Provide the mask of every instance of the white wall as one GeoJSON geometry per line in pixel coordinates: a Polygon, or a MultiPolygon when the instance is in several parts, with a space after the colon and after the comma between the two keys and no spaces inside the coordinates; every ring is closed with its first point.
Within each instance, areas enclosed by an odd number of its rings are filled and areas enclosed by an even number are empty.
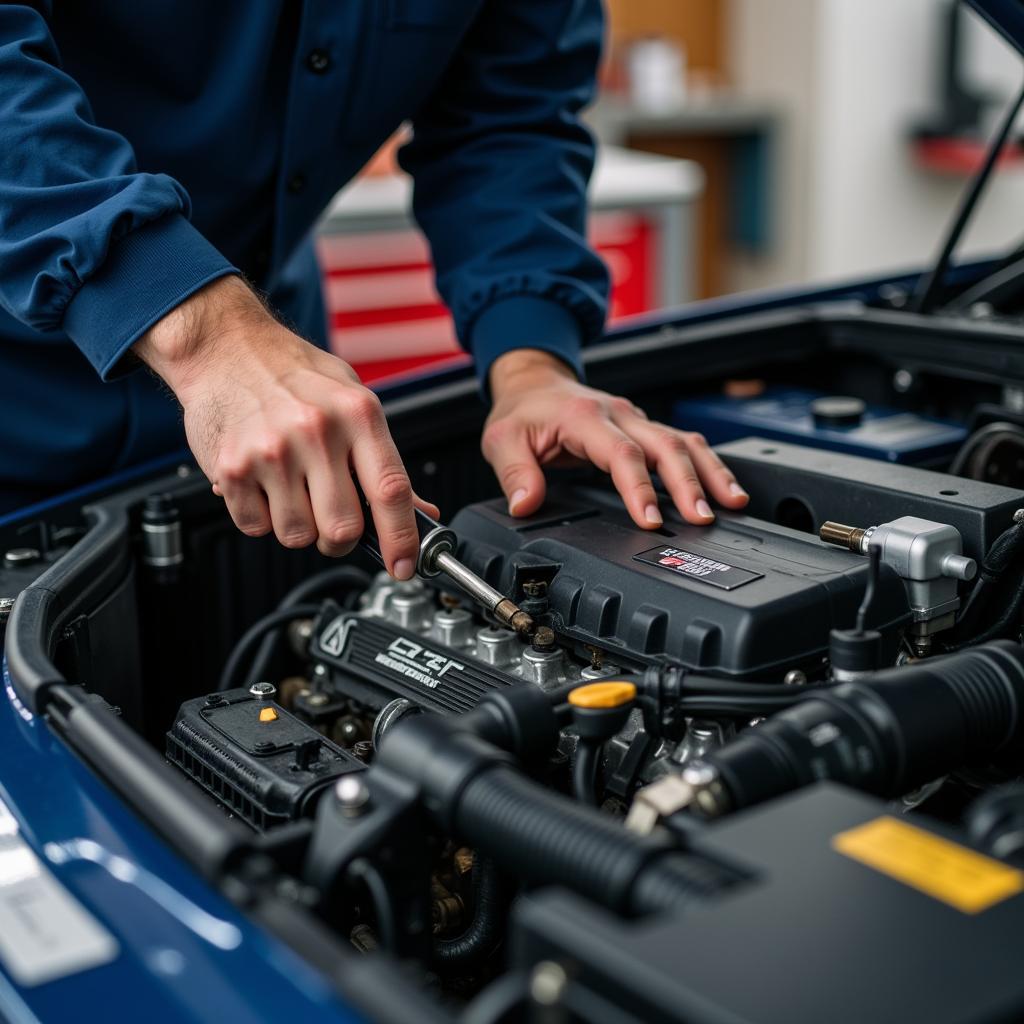
{"type": "MultiPolygon", "coordinates": [[[[907,139],[908,128],[934,110],[940,0],[733,0],[732,68],[741,94],[779,97],[790,123],[783,141],[776,196],[782,213],[776,247],[769,257],[741,264],[736,281],[742,285],[830,279],[922,265],[933,254],[965,181],[916,168],[907,139]]],[[[964,252],[990,251],[1024,235],[1024,171],[1002,173],[988,192],[964,252]]],[[[972,75],[981,84],[1009,95],[1023,77],[1021,59],[974,17],[968,42],[972,75]]]]}
{"type": "Polygon", "coordinates": [[[772,248],[768,257],[749,258],[745,253],[736,254],[730,285],[735,290],[806,280],[809,256],[811,204],[807,200],[811,179],[811,134],[815,110],[818,0],[730,0],[731,50],[730,71],[738,93],[758,103],[766,102],[780,113],[773,155],[772,206],[772,248]]]}

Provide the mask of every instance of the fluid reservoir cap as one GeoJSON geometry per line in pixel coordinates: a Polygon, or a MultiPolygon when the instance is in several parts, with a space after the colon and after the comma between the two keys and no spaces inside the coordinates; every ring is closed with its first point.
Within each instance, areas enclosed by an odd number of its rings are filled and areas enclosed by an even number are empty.
{"type": "Polygon", "coordinates": [[[815,424],[821,427],[850,427],[859,425],[862,421],[866,408],[864,401],[858,398],[843,396],[828,396],[813,400],[810,407],[815,424]]]}
{"type": "Polygon", "coordinates": [[[263,707],[259,713],[259,721],[262,723],[272,722],[278,720],[278,715],[273,707],[263,707]]]}
{"type": "Polygon", "coordinates": [[[575,707],[589,709],[607,709],[620,707],[635,699],[637,691],[633,683],[619,680],[592,683],[575,688],[569,693],[568,702],[575,707]]]}

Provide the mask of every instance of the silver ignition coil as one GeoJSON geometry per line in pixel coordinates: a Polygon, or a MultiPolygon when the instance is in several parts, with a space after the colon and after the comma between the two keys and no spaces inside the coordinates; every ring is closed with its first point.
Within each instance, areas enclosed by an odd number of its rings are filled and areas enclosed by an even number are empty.
{"type": "Polygon", "coordinates": [[[881,561],[903,579],[913,617],[910,638],[918,657],[929,654],[933,635],[953,626],[960,601],[957,589],[958,582],[973,580],[977,571],[976,561],[963,555],[961,535],[956,527],[911,516],[905,516],[890,522],[866,528],[857,528],[833,522],[823,522],[818,535],[823,541],[847,548],[857,554],[866,555],[871,547],[878,546],[881,561]]]}

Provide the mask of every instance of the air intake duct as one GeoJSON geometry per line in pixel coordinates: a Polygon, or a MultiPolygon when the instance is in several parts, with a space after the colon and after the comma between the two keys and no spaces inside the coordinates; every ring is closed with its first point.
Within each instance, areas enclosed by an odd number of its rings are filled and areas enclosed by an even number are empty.
{"type": "Polygon", "coordinates": [[[1024,647],[1009,641],[997,641],[944,657],[937,657],[822,689],[790,709],[781,712],[685,769],[684,776],[696,788],[694,806],[710,817],[757,803],[820,780],[833,780],[882,797],[896,797],[960,767],[997,759],[1015,767],[1021,750],[1022,712],[1024,705],[1024,647]]]}

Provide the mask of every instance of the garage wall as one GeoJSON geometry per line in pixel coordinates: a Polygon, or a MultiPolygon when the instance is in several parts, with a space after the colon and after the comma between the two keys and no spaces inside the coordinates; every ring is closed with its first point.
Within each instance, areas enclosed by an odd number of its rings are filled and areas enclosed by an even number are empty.
{"type": "MultiPolygon", "coordinates": [[[[916,167],[906,135],[909,126],[927,116],[933,107],[939,15],[945,0],[746,0],[734,0],[731,65],[738,90],[751,95],[776,95],[785,103],[786,119],[775,186],[781,216],[776,249],[767,258],[739,265],[738,283],[745,286],[807,280],[824,280],[921,264],[932,255],[965,183],[962,177],[940,175],[916,167]]],[[[989,193],[968,245],[968,252],[987,252],[1024,234],[1024,170],[1004,172],[989,193]]],[[[1009,96],[1021,78],[1021,59],[973,16],[968,46],[971,75],[978,83],[1009,96]]]]}

